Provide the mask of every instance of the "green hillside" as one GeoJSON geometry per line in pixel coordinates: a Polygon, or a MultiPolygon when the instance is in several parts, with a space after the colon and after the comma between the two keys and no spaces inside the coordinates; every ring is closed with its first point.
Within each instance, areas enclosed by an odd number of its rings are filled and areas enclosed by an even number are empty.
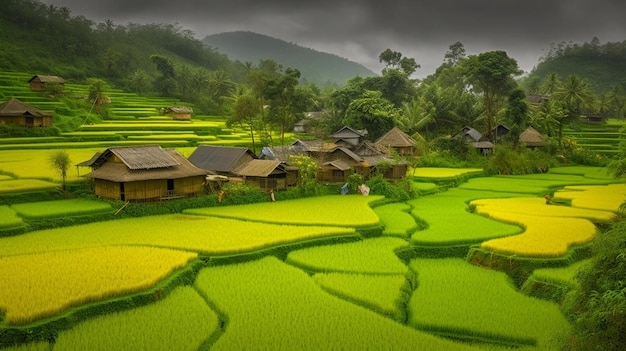
{"type": "Polygon", "coordinates": [[[560,44],[553,48],[539,63],[529,75],[529,79],[536,79],[540,81],[551,73],[557,73],[563,80],[570,75],[576,75],[589,82],[590,86],[596,94],[608,93],[616,84],[626,91],[626,42],[609,42],[601,45],[595,38],[591,43],[577,44],[560,44]]]}
{"type": "Polygon", "coordinates": [[[286,67],[298,69],[302,74],[302,78],[308,82],[318,85],[326,85],[331,84],[344,85],[347,80],[356,76],[366,77],[375,76],[374,72],[361,65],[335,55],[321,52],[257,33],[240,31],[215,34],[206,37],[201,41],[206,45],[214,48],[220,52],[226,54],[229,58],[243,62],[257,63],[262,59],[272,59],[286,67]]]}

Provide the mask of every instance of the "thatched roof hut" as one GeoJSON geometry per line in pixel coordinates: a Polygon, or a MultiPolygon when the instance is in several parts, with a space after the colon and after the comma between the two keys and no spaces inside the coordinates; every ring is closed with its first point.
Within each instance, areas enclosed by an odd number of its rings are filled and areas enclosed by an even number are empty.
{"type": "Polygon", "coordinates": [[[202,191],[205,178],[210,172],[197,168],[175,149],[164,149],[159,146],[150,146],[110,148],[86,161],[80,164],[90,166],[94,170],[85,176],[94,179],[94,187],[96,195],[106,198],[118,199],[125,201],[141,201],[188,196],[196,194],[202,191]]]}
{"type": "Polygon", "coordinates": [[[191,120],[193,110],[191,107],[183,106],[170,106],[161,109],[161,114],[165,115],[170,116],[175,120],[191,120]]]}
{"type": "Polygon", "coordinates": [[[255,159],[239,166],[233,172],[244,178],[248,182],[253,182],[263,189],[276,189],[278,190],[287,188],[287,173],[281,161],[275,160],[267,160],[255,159]]]}
{"type": "Polygon", "coordinates": [[[417,142],[407,134],[397,127],[393,127],[393,128],[380,138],[376,142],[377,145],[385,147],[391,150],[395,150],[399,155],[406,156],[415,155],[417,142]]]}
{"type": "Polygon", "coordinates": [[[545,143],[541,134],[531,126],[530,126],[520,134],[519,138],[519,142],[524,144],[529,147],[539,147],[544,145],[545,143]]]}
{"type": "Polygon", "coordinates": [[[15,125],[28,128],[33,127],[47,127],[52,125],[52,120],[53,116],[52,112],[40,110],[32,106],[26,104],[15,98],[11,98],[11,99],[1,104],[0,105],[0,125],[15,125]]]}

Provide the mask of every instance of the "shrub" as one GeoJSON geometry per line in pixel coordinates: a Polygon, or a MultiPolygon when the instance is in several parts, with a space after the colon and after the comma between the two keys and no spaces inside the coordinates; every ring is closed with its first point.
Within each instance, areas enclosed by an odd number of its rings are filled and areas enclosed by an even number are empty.
{"type": "Polygon", "coordinates": [[[508,145],[501,144],[495,147],[495,154],[486,160],[484,168],[486,174],[490,175],[497,174],[514,175],[536,173],[544,173],[548,171],[551,166],[555,163],[551,156],[538,149],[530,149],[522,147],[514,148],[508,145]]]}

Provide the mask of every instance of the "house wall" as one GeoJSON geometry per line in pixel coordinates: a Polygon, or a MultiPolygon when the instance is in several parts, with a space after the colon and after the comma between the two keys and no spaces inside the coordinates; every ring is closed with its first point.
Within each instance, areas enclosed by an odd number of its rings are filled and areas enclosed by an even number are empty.
{"type": "Polygon", "coordinates": [[[52,125],[52,116],[45,116],[39,117],[31,116],[27,116],[21,115],[23,116],[16,116],[0,117],[0,125],[12,125],[24,127],[48,127],[52,125]]]}
{"type": "Polygon", "coordinates": [[[119,183],[100,179],[94,179],[94,190],[95,194],[99,197],[117,200],[121,200],[120,187],[119,183]]]}
{"type": "Polygon", "coordinates": [[[251,182],[258,186],[259,188],[264,189],[283,190],[287,188],[286,182],[286,178],[277,178],[255,177],[247,177],[245,182],[251,182]]]}
{"type": "Polygon", "coordinates": [[[174,190],[176,194],[190,195],[200,193],[204,188],[205,175],[191,177],[176,179],[174,181],[174,190]]]}

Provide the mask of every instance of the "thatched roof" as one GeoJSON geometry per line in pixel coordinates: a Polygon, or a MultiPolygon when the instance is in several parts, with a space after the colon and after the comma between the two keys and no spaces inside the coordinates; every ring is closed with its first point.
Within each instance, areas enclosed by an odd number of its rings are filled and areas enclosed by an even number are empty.
{"type": "Polygon", "coordinates": [[[285,173],[284,170],[280,169],[281,161],[254,159],[240,166],[232,172],[240,176],[255,177],[266,177],[274,173],[285,173]]]}
{"type": "Polygon", "coordinates": [[[34,80],[38,80],[43,83],[49,83],[47,82],[63,84],[64,83],[64,79],[58,76],[50,75],[35,75],[28,81],[29,83],[34,80]]]}
{"type": "Polygon", "coordinates": [[[520,134],[519,138],[519,142],[523,143],[527,146],[535,147],[536,146],[540,146],[544,145],[544,143],[542,135],[536,130],[531,126],[530,126],[520,134]]]}
{"type": "Polygon", "coordinates": [[[199,145],[189,157],[188,159],[196,166],[203,169],[219,172],[231,172],[242,163],[242,159],[250,158],[257,159],[250,149],[243,147],[229,147],[221,146],[199,145]]]}
{"type": "Polygon", "coordinates": [[[90,159],[76,164],[76,166],[93,167],[96,163],[102,154],[102,152],[96,152],[90,159]]]}
{"type": "Polygon", "coordinates": [[[29,115],[37,117],[51,116],[53,112],[43,111],[36,108],[26,104],[15,98],[11,98],[11,99],[1,104],[0,105],[0,116],[5,116],[9,117],[18,116],[29,115]]]}
{"type": "Polygon", "coordinates": [[[165,107],[161,109],[162,114],[189,114],[193,113],[193,109],[191,107],[183,106],[168,106],[170,107],[165,107]]]}
{"type": "Polygon", "coordinates": [[[480,141],[478,142],[472,142],[471,144],[474,148],[481,149],[490,149],[494,148],[494,144],[489,141],[480,141]]]}
{"type": "Polygon", "coordinates": [[[414,146],[418,143],[403,131],[397,127],[394,127],[384,135],[377,140],[376,144],[382,145],[388,147],[410,147],[414,146]]]}
{"type": "Polygon", "coordinates": [[[326,142],[320,139],[306,140],[298,139],[289,146],[289,152],[292,154],[303,154],[311,152],[327,152],[333,150],[337,145],[333,143],[326,142]]]}
{"type": "MultiPolygon", "coordinates": [[[[144,165],[151,163],[159,166],[148,168],[136,168],[132,169],[127,166],[125,162],[103,162],[100,167],[85,176],[95,179],[101,179],[116,182],[125,182],[160,179],[174,179],[185,178],[195,176],[205,176],[211,172],[197,168],[175,149],[161,149],[164,153],[156,152],[154,147],[135,147],[133,148],[116,148],[115,152],[108,152],[113,149],[103,152],[99,159],[105,158],[107,159],[113,155],[121,154],[125,156],[129,156],[129,150],[123,150],[120,154],[119,149],[136,149],[146,151],[145,157],[150,158],[155,155],[158,159],[158,162],[143,162],[144,165]],[[161,166],[168,162],[170,166],[161,166]],[[166,158],[163,154],[167,155],[166,158]]],[[[132,154],[131,159],[136,157],[132,154]]]]}

